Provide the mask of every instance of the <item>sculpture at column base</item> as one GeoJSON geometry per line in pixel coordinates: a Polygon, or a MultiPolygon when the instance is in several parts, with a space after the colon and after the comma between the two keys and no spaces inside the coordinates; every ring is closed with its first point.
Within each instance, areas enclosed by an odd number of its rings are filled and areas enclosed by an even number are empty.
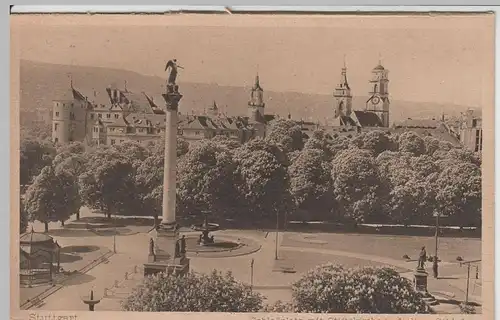
{"type": "Polygon", "coordinates": [[[154,245],[154,253],[148,256],[148,263],[144,263],[144,276],[155,274],[160,272],[164,272],[170,274],[175,271],[175,274],[181,276],[188,272],[190,267],[190,260],[186,257],[185,242],[185,238],[179,238],[178,224],[175,224],[174,227],[166,227],[161,225],[150,232],[151,241],[154,245]]]}

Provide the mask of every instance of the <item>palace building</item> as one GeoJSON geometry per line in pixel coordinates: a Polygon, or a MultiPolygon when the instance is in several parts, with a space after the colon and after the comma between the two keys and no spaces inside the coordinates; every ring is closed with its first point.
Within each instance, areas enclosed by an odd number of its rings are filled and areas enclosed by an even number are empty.
{"type": "MultiPolygon", "coordinates": [[[[159,138],[165,133],[165,111],[161,103],[155,103],[163,100],[143,92],[139,93],[131,92],[126,88],[122,90],[115,87],[109,87],[102,91],[93,90],[88,92],[82,89],[76,89],[71,82],[65,93],[53,101],[52,130],[52,142],[63,144],[78,141],[93,145],[114,145],[128,140],[132,140],[143,143],[159,138]]],[[[208,109],[208,113],[203,115],[193,115],[179,114],[179,134],[189,142],[194,142],[219,135],[223,135],[243,143],[254,137],[265,135],[267,122],[274,120],[274,115],[266,115],[263,91],[257,76],[251,91],[247,116],[227,116],[220,112],[215,101],[208,109]]]]}

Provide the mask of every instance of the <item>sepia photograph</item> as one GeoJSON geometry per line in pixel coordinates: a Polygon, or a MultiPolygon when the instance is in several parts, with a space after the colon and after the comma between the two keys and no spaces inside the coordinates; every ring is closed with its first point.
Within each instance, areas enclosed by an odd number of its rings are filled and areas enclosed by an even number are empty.
{"type": "Polygon", "coordinates": [[[494,217],[493,206],[494,14],[362,14],[324,15],[266,14],[187,14],[145,15],[11,14],[12,153],[11,158],[11,312],[35,320],[58,313],[60,320],[76,320],[78,312],[189,312],[325,314],[489,314],[493,312],[494,217]]]}

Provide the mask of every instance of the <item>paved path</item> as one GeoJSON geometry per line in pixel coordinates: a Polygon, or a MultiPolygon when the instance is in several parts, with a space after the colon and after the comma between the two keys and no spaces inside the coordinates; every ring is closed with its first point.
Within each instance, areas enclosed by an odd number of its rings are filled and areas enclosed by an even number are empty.
{"type": "MultiPolygon", "coordinates": [[[[120,301],[127,296],[142,279],[142,270],[126,281],[124,279],[125,272],[132,272],[135,266],[141,267],[147,258],[148,235],[144,233],[116,236],[117,254],[109,258],[109,263],[98,266],[46,299],[41,309],[48,310],[85,310],[86,306],[81,302],[80,297],[85,294],[92,288],[102,295],[105,288],[112,288],[116,280],[120,283],[119,288],[115,288],[96,308],[96,310],[120,310],[120,301]]],[[[236,257],[222,258],[201,258],[194,255],[189,257],[191,261],[191,270],[206,273],[216,269],[223,272],[230,271],[237,280],[250,284],[251,280],[251,273],[250,262],[254,258],[253,279],[254,289],[267,297],[269,303],[279,300],[291,300],[291,291],[288,286],[301,277],[300,273],[290,274],[279,272],[273,272],[277,263],[275,259],[276,233],[272,232],[267,233],[254,231],[230,230],[221,230],[215,234],[229,234],[252,239],[262,244],[261,250],[249,255],[236,257]]],[[[405,261],[375,255],[356,253],[347,251],[308,247],[280,246],[279,250],[297,252],[304,252],[320,255],[330,255],[353,258],[376,262],[383,265],[389,265],[409,271],[401,275],[411,278],[413,266],[405,261]]],[[[111,249],[113,245],[113,236],[101,236],[91,233],[84,237],[80,236],[70,237],[72,230],[68,230],[68,234],[60,238],[63,245],[92,244],[106,246],[111,249]]],[[[429,285],[433,288],[444,288],[448,291],[453,291],[446,286],[455,289],[464,287],[465,280],[461,274],[457,279],[439,280],[429,279],[429,285]]],[[[283,233],[279,233],[278,243],[283,243],[283,233]]],[[[474,290],[471,289],[471,300],[480,299],[474,296],[474,290]]],[[[452,263],[440,263],[443,268],[452,263]]]]}

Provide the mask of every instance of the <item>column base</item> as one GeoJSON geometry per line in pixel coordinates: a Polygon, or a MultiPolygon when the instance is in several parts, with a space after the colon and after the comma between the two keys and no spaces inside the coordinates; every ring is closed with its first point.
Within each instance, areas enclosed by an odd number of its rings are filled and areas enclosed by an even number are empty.
{"type": "Polygon", "coordinates": [[[144,264],[144,276],[157,275],[155,274],[161,273],[172,274],[178,276],[182,276],[188,273],[190,268],[190,260],[184,256],[180,258],[176,258],[170,261],[163,261],[149,262],[144,264]]]}

